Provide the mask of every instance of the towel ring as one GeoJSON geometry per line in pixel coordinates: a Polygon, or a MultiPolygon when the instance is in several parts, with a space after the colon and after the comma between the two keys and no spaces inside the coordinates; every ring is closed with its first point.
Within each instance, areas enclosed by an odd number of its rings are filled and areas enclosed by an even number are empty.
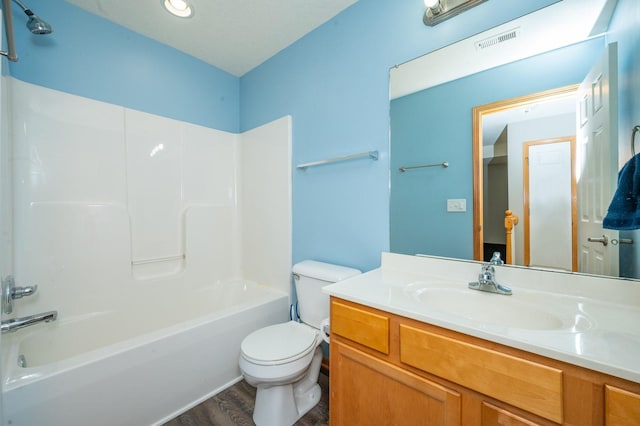
{"type": "Polygon", "coordinates": [[[637,125],[632,128],[631,143],[631,151],[633,156],[635,156],[635,139],[636,133],[640,132],[640,125],[637,125]]]}

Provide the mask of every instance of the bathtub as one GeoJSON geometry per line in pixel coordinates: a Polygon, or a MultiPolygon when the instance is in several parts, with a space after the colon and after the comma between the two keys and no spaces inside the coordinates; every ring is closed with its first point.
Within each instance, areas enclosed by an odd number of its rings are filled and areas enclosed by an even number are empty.
{"type": "Polygon", "coordinates": [[[58,321],[31,327],[2,335],[2,375],[4,395],[4,420],[6,425],[16,426],[29,425],[160,425],[242,379],[238,364],[240,343],[247,334],[263,326],[286,321],[288,317],[289,296],[285,293],[249,282],[235,281],[212,285],[205,288],[154,300],[143,311],[135,304],[148,302],[142,299],[136,302],[129,297],[123,299],[124,306],[119,309],[66,318],[60,311],[58,321]],[[27,367],[20,367],[18,360],[23,355],[27,367]]]}

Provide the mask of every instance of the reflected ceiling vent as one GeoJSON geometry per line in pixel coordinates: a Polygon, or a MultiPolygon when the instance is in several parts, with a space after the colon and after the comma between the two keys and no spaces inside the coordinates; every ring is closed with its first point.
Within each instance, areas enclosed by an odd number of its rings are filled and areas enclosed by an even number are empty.
{"type": "Polygon", "coordinates": [[[516,39],[520,34],[520,27],[518,27],[504,32],[479,41],[475,42],[476,50],[480,51],[489,48],[493,47],[505,42],[516,39]]]}

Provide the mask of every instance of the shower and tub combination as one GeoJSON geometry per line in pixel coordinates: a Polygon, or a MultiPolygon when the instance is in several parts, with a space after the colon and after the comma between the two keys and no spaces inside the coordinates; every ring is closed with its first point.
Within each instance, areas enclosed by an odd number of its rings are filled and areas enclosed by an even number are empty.
{"type": "Polygon", "coordinates": [[[1,238],[10,235],[12,258],[9,272],[15,277],[13,294],[17,296],[11,312],[2,313],[3,327],[15,330],[0,336],[4,422],[13,425],[50,424],[160,424],[241,379],[238,360],[242,338],[262,327],[288,320],[291,280],[291,117],[285,117],[242,134],[219,131],[57,91],[4,77],[4,93],[3,130],[0,169],[10,170],[11,188],[1,191],[2,203],[13,207],[3,219],[1,238]],[[28,327],[18,328],[17,320],[48,313],[52,315],[28,327]]]}

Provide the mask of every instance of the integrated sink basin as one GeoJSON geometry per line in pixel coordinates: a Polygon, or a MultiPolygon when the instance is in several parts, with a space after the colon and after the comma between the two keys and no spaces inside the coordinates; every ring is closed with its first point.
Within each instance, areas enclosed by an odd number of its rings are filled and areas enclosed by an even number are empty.
{"type": "Polygon", "coordinates": [[[640,383],[640,284],[635,281],[531,269],[507,265],[496,267],[493,280],[512,289],[512,295],[495,294],[468,288],[469,283],[480,278],[490,283],[490,277],[478,273],[485,264],[428,256],[417,256],[383,253],[381,267],[326,287],[324,291],[333,297],[390,313],[438,328],[447,329],[481,339],[583,367],[640,383]]]}
{"type": "Polygon", "coordinates": [[[506,328],[529,330],[561,330],[573,332],[581,332],[591,328],[592,323],[582,310],[580,300],[569,297],[561,297],[545,293],[520,289],[512,295],[502,295],[469,289],[462,285],[457,286],[416,282],[405,287],[405,294],[418,302],[420,306],[432,313],[439,313],[446,316],[452,316],[466,320],[480,326],[498,326],[506,328]]]}

